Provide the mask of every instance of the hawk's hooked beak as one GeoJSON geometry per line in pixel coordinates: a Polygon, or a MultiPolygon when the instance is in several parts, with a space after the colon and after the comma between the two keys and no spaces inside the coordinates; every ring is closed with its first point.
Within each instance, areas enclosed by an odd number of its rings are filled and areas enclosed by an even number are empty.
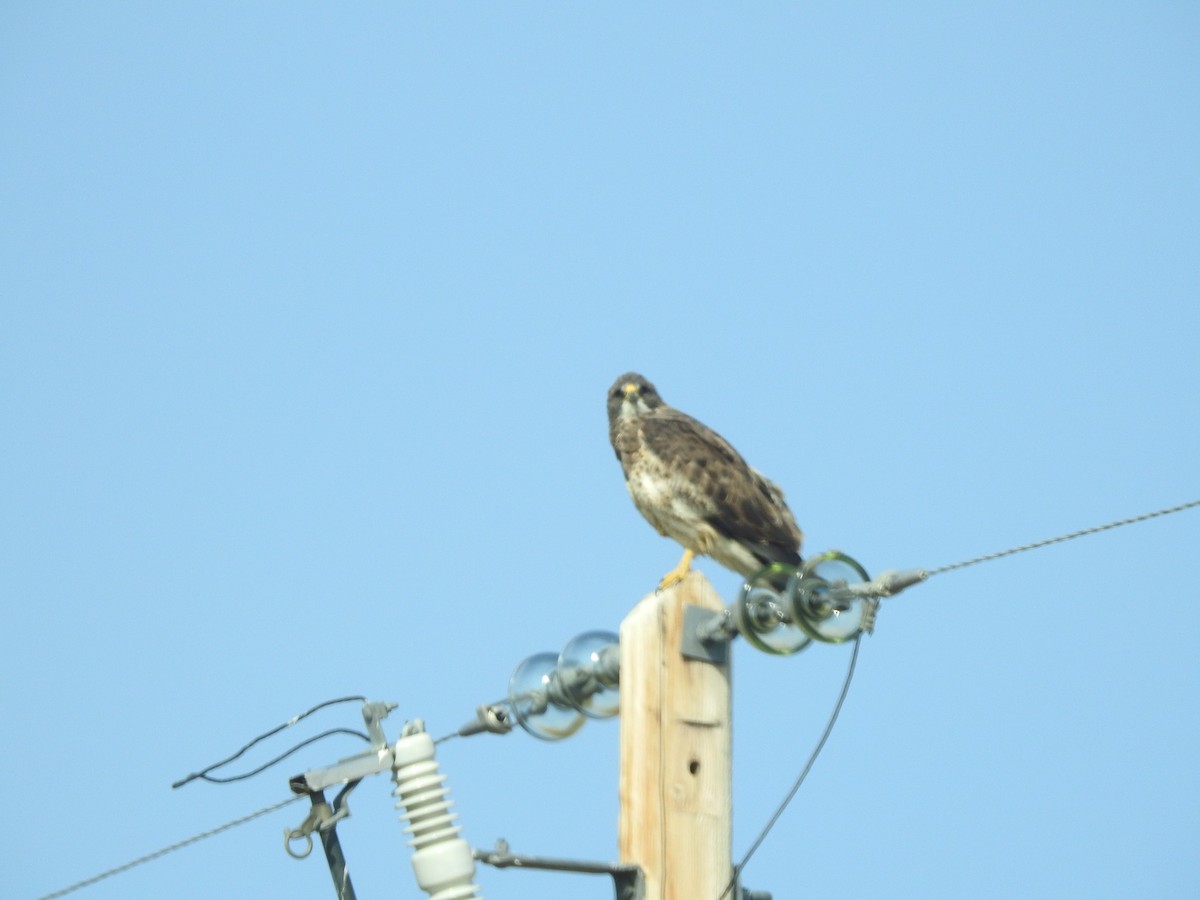
{"type": "Polygon", "coordinates": [[[642,392],[642,388],[639,384],[632,382],[627,382],[620,386],[622,395],[619,415],[623,418],[629,416],[648,414],[651,410],[642,392]]]}

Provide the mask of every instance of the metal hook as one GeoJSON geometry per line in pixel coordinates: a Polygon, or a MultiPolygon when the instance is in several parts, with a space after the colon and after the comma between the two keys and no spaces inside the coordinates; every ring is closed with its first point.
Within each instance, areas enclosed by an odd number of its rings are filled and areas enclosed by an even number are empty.
{"type": "Polygon", "coordinates": [[[311,834],[296,830],[284,829],[285,845],[285,850],[289,856],[297,860],[306,858],[311,852],[313,848],[313,843],[311,834]],[[291,845],[293,841],[302,838],[305,842],[305,848],[301,851],[294,851],[291,845]]]}
{"type": "Polygon", "coordinates": [[[325,823],[333,817],[333,812],[327,802],[314,802],[310,812],[297,829],[284,829],[285,851],[295,859],[304,859],[311,853],[313,847],[312,832],[318,829],[323,829],[325,823]],[[305,841],[304,851],[293,851],[292,843],[301,839],[305,841]]]}

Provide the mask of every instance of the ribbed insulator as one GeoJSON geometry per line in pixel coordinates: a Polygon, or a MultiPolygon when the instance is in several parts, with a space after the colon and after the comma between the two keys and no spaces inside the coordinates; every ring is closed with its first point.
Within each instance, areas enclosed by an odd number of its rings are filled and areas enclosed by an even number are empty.
{"type": "Polygon", "coordinates": [[[471,883],[474,873],[474,860],[469,845],[458,835],[461,829],[455,822],[457,816],[452,812],[445,780],[434,758],[434,743],[427,733],[421,732],[400,738],[395,747],[394,795],[400,799],[396,809],[402,809],[408,822],[405,831],[411,835],[409,845],[415,849],[412,862],[419,886],[429,894],[432,900],[481,900],[477,885],[471,883]]]}

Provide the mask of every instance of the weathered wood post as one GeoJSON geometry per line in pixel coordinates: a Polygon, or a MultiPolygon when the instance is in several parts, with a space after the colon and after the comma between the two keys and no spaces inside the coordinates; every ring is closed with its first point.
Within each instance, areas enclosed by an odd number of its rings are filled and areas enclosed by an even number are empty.
{"type": "Polygon", "coordinates": [[[641,865],[646,877],[646,900],[715,900],[726,889],[732,874],[731,817],[731,702],[729,665],[685,659],[680,649],[686,603],[717,611],[725,605],[703,574],[693,571],[678,585],[645,597],[623,621],[620,632],[620,796],[619,847],[621,861],[641,865]]]}

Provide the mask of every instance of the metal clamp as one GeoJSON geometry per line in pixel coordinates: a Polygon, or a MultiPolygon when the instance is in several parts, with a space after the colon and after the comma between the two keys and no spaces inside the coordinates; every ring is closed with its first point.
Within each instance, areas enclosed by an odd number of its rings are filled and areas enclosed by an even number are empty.
{"type": "Polygon", "coordinates": [[[285,851],[295,859],[305,859],[311,852],[313,847],[312,832],[321,829],[324,823],[333,820],[333,810],[327,802],[314,802],[308,814],[297,829],[284,829],[285,851]],[[304,849],[300,851],[293,850],[292,843],[301,839],[305,841],[304,849]]]}
{"type": "Polygon", "coordinates": [[[332,807],[325,799],[322,791],[314,791],[308,792],[312,800],[312,806],[309,813],[297,829],[284,829],[286,852],[295,859],[303,859],[311,853],[313,844],[312,835],[314,831],[324,833],[330,831],[339,821],[351,815],[346,797],[359,783],[362,779],[356,779],[347,783],[335,797],[332,807]],[[305,844],[303,851],[293,851],[292,843],[304,838],[305,844]]]}
{"type": "Polygon", "coordinates": [[[729,643],[738,632],[731,611],[727,609],[716,611],[691,604],[686,604],[684,610],[684,620],[681,653],[686,658],[722,665],[727,661],[729,643]]]}

